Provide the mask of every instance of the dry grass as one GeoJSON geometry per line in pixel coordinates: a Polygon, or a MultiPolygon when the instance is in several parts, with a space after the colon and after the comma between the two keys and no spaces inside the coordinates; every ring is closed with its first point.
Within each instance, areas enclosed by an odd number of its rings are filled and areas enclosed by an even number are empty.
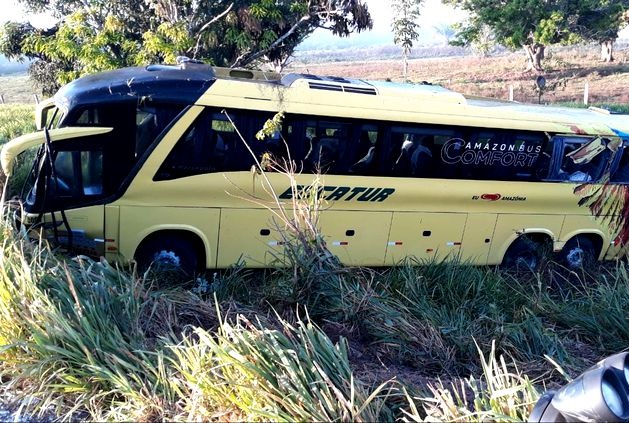
{"type": "MultiPolygon", "coordinates": [[[[457,57],[416,59],[409,62],[409,81],[414,82],[427,81],[468,95],[507,99],[509,95],[509,87],[513,86],[515,100],[523,102],[537,102],[538,98],[535,89],[534,80],[538,74],[523,71],[525,67],[525,58],[521,51],[493,57],[457,57]]],[[[629,49],[616,51],[616,61],[612,63],[603,63],[599,61],[597,53],[593,48],[550,48],[543,64],[546,69],[544,74],[548,87],[555,87],[544,94],[542,101],[547,103],[570,102],[582,102],[585,83],[589,83],[589,102],[593,104],[600,103],[629,104],[629,96],[627,82],[629,75],[629,49]]],[[[387,79],[402,81],[402,68],[400,60],[385,60],[383,61],[349,62],[340,62],[321,64],[295,65],[292,71],[380,80],[387,79]]]]}
{"type": "Polygon", "coordinates": [[[34,104],[35,100],[33,94],[38,93],[41,99],[41,94],[35,88],[26,74],[14,74],[16,75],[0,76],[0,94],[6,104],[20,103],[23,104],[34,104]]]}

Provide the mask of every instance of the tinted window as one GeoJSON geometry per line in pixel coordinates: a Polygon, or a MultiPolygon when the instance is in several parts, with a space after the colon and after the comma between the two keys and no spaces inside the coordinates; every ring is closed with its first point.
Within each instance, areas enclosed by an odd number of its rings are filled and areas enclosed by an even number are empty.
{"type": "Polygon", "coordinates": [[[102,149],[91,149],[93,150],[75,151],[58,151],[54,160],[56,178],[52,183],[52,188],[56,196],[62,198],[67,197],[89,201],[89,198],[95,199],[100,197],[104,194],[103,175],[103,153],[102,149]]]}
{"type": "Polygon", "coordinates": [[[448,173],[442,176],[451,178],[474,179],[507,180],[536,180],[538,161],[543,150],[546,137],[542,134],[510,131],[496,131],[479,129],[469,131],[467,136],[461,138],[457,137],[447,140],[441,147],[441,169],[449,169],[448,173]]]}
{"type": "Polygon", "coordinates": [[[171,124],[178,115],[183,109],[182,105],[147,103],[137,106],[135,113],[135,121],[136,125],[135,136],[135,148],[133,153],[136,160],[140,158],[148,148],[157,138],[167,126],[171,124]]]}
{"type": "Polygon", "coordinates": [[[307,171],[313,171],[318,170],[322,173],[337,174],[346,174],[348,170],[348,159],[347,154],[350,145],[352,133],[352,127],[350,123],[326,120],[307,120],[305,127],[305,133],[308,145],[308,149],[304,159],[304,164],[307,171]]]}
{"type": "Polygon", "coordinates": [[[599,137],[595,138],[591,137],[555,137],[558,169],[555,169],[554,179],[573,182],[585,182],[596,181],[601,177],[609,163],[612,153],[607,147],[609,140],[599,137]]]}
{"type": "Polygon", "coordinates": [[[393,176],[410,177],[434,177],[437,173],[439,162],[439,149],[448,140],[455,138],[456,134],[454,130],[435,128],[393,126],[390,131],[390,137],[388,153],[384,168],[393,176]]]}
{"type": "Polygon", "coordinates": [[[616,169],[613,173],[611,177],[611,182],[624,183],[629,183],[629,148],[626,146],[624,146],[621,151],[622,157],[621,155],[620,161],[616,169]]]}
{"type": "Polygon", "coordinates": [[[378,169],[379,159],[381,155],[381,143],[379,131],[377,126],[364,124],[359,127],[358,134],[358,140],[354,143],[356,147],[351,150],[349,163],[351,163],[348,173],[359,175],[374,175],[378,173],[378,169]]]}
{"type": "MultiPolygon", "coordinates": [[[[241,148],[242,142],[238,142],[238,136],[232,124],[223,113],[213,113],[209,111],[200,116],[177,143],[164,162],[155,176],[155,180],[166,180],[208,173],[244,170],[249,170],[251,163],[244,148],[241,148]]],[[[241,120],[237,114],[229,114],[238,128],[241,120]]]]}

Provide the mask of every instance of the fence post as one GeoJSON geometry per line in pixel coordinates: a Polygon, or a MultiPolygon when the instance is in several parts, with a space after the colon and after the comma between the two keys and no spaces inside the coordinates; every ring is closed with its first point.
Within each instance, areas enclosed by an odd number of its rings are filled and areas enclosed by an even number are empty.
{"type": "Polygon", "coordinates": [[[584,105],[586,105],[587,106],[589,102],[589,84],[586,80],[584,88],[584,95],[583,99],[584,105]]]}
{"type": "Polygon", "coordinates": [[[39,104],[39,98],[37,94],[33,94],[33,99],[34,97],[35,104],[39,104]]]}
{"type": "Polygon", "coordinates": [[[514,101],[514,90],[513,85],[509,85],[509,101],[514,101]]]}
{"type": "Polygon", "coordinates": [[[5,104],[4,98],[3,94],[0,94],[0,104],[5,104]]]}

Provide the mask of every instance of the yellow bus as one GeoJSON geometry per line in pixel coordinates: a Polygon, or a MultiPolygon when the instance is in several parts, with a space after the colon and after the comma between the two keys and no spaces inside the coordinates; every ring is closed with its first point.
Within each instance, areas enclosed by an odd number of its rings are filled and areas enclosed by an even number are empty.
{"type": "MultiPolygon", "coordinates": [[[[26,223],[39,225],[50,238],[76,251],[117,262],[171,260],[186,269],[225,268],[240,260],[250,267],[270,267],[281,252],[282,239],[268,209],[246,197],[267,198],[258,172],[251,172],[254,161],[239,132],[258,158],[267,153],[279,161],[290,156],[302,171],[297,177],[299,185],[309,185],[317,168],[322,174],[321,194],[327,203],[318,222],[328,248],[349,266],[393,266],[408,256],[423,260],[457,259],[476,264],[522,263],[534,269],[545,246],[571,267],[580,267],[585,259],[609,260],[620,256],[629,242],[629,188],[629,116],[598,110],[559,108],[468,97],[432,84],[403,84],[294,73],[280,74],[219,68],[188,62],[180,64],[127,68],[83,77],[61,88],[54,97],[40,104],[36,115],[39,131],[10,141],[1,151],[2,168],[9,175],[15,158],[29,147],[39,147],[23,197],[26,223]],[[256,141],[255,135],[278,111],[284,114],[281,133],[256,141]]],[[[269,173],[268,177],[281,200],[291,199],[290,182],[281,174],[269,173]]]]}

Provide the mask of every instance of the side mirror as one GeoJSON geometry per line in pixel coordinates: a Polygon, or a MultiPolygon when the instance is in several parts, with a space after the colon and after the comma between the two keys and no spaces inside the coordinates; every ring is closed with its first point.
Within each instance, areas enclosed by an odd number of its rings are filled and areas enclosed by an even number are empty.
{"type": "Polygon", "coordinates": [[[629,353],[619,353],[601,361],[559,390],[545,393],[537,402],[529,418],[529,422],[556,422],[579,421],[583,422],[594,421],[629,421],[629,353]]]}

